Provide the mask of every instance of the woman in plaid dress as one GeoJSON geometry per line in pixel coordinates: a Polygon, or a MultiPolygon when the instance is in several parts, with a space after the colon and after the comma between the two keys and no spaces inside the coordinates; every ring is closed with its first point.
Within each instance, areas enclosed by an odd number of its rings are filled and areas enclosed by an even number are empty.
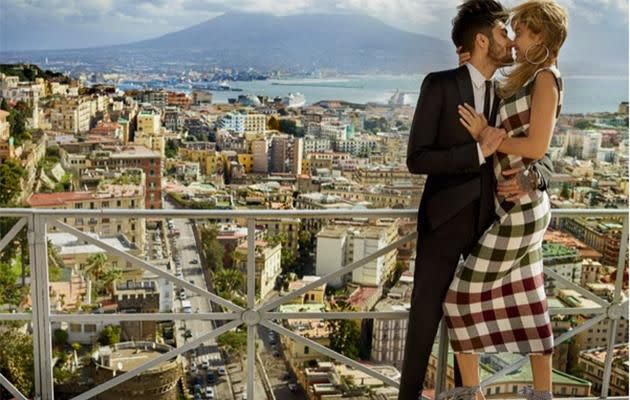
{"type": "MultiPolygon", "coordinates": [[[[529,399],[551,400],[551,356],[553,352],[553,337],[545,294],[542,258],[542,240],[550,219],[550,203],[547,193],[537,190],[517,198],[495,197],[497,220],[487,229],[464,262],[458,268],[445,299],[443,307],[452,347],[456,354],[466,386],[442,393],[439,398],[472,399],[484,399],[483,392],[478,383],[478,353],[492,353],[505,352],[529,354],[534,377],[534,388],[525,388],[524,392],[529,399]],[[472,376],[473,371],[477,382],[467,383],[465,375],[472,376]]],[[[500,128],[489,127],[483,116],[476,113],[473,107],[465,105],[459,109],[463,124],[476,139],[491,129],[503,129],[508,135],[493,157],[496,180],[501,182],[506,171],[521,168],[526,169],[533,160],[542,158],[547,151],[562,101],[563,85],[556,64],[558,53],[567,35],[567,19],[565,11],[551,0],[532,0],[514,8],[511,24],[515,34],[516,65],[499,92],[501,100],[497,124],[500,128]]]]}

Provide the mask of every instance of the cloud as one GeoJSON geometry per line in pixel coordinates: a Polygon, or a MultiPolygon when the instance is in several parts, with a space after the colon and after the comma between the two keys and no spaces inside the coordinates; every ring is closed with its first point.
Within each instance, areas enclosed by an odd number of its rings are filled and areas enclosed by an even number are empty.
{"type": "MultiPolygon", "coordinates": [[[[56,31],[71,31],[80,36],[75,42],[96,45],[106,40],[128,42],[157,36],[200,23],[223,13],[231,11],[268,13],[280,16],[307,13],[352,13],[369,15],[400,29],[440,37],[448,37],[451,26],[450,22],[461,0],[292,0],[283,2],[275,0],[58,0],[0,0],[0,25],[4,24],[14,29],[0,28],[7,37],[6,44],[19,34],[11,32],[19,27],[17,20],[26,26],[38,26],[44,41],[54,41],[56,31]]],[[[557,0],[570,11],[571,26],[589,25],[589,29],[607,30],[611,27],[627,29],[628,19],[628,0],[557,0]]],[[[503,0],[504,4],[509,7],[518,4],[524,0],[503,0]]]]}

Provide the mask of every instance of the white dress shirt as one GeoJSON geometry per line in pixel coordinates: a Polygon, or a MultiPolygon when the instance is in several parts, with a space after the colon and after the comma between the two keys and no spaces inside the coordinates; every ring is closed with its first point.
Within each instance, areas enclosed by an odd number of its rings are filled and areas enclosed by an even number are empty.
{"type": "MultiPolygon", "coordinates": [[[[485,93],[486,89],[485,84],[486,79],[481,72],[477,70],[478,69],[468,62],[464,65],[468,68],[472,83],[474,98],[474,106],[477,113],[482,114],[484,105],[485,93]]],[[[480,166],[485,163],[485,158],[478,142],[477,145],[480,166]]],[[[490,101],[491,109],[493,105],[495,94],[493,89],[490,95],[490,101]]],[[[491,78],[493,85],[494,89],[494,78],[491,78]]]]}

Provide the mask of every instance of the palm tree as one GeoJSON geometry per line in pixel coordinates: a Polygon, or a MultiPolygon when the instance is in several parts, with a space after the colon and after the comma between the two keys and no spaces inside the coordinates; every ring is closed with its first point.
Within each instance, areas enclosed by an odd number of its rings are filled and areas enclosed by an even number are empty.
{"type": "Polygon", "coordinates": [[[102,282],[105,288],[107,293],[112,296],[114,292],[114,286],[116,281],[122,279],[122,271],[120,268],[116,268],[109,266],[102,276],[102,282]]]}
{"type": "Polygon", "coordinates": [[[105,271],[107,263],[107,258],[106,254],[102,253],[97,253],[91,255],[87,260],[87,264],[85,267],[84,273],[88,276],[92,277],[94,280],[98,281],[101,277],[105,271]]]}
{"type": "Polygon", "coordinates": [[[50,240],[48,240],[47,250],[48,266],[50,276],[51,280],[59,279],[62,269],[65,268],[65,265],[62,258],[59,253],[57,248],[54,246],[50,240]]]}
{"type": "Polygon", "coordinates": [[[215,289],[217,293],[230,294],[241,289],[244,282],[242,273],[238,270],[234,268],[219,268],[216,272],[213,278],[214,282],[215,289]]]}
{"type": "Polygon", "coordinates": [[[101,278],[104,273],[106,269],[107,263],[107,258],[106,254],[102,253],[97,253],[91,255],[87,260],[87,264],[83,272],[85,277],[88,281],[88,288],[91,288],[92,284],[102,285],[101,278]]]}

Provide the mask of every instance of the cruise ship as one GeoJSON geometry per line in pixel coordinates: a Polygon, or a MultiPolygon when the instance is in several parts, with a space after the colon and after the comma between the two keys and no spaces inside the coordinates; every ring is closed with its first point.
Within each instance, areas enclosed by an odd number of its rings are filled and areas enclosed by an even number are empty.
{"type": "Polygon", "coordinates": [[[306,104],[305,97],[304,95],[298,92],[294,93],[289,93],[288,96],[284,97],[282,101],[287,107],[288,108],[293,108],[302,107],[306,104]]]}

